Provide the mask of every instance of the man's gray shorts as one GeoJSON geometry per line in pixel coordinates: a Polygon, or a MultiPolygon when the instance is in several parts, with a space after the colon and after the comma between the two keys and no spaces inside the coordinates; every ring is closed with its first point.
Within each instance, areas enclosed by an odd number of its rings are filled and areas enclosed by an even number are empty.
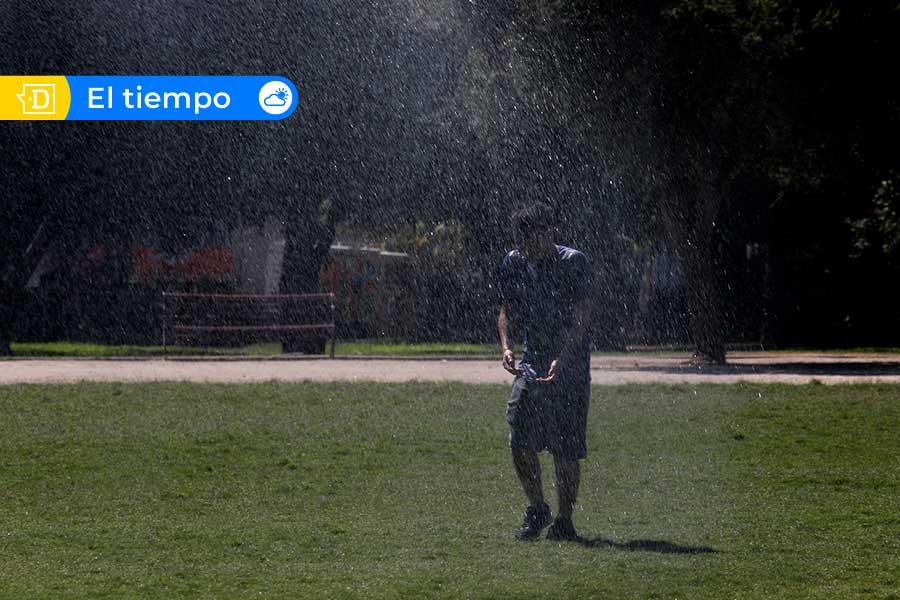
{"type": "Polygon", "coordinates": [[[529,383],[519,375],[514,381],[507,407],[506,417],[510,428],[509,442],[510,448],[537,451],[547,450],[557,458],[572,460],[586,458],[587,453],[586,434],[590,389],[590,379],[575,382],[561,380],[549,384],[529,383]]]}

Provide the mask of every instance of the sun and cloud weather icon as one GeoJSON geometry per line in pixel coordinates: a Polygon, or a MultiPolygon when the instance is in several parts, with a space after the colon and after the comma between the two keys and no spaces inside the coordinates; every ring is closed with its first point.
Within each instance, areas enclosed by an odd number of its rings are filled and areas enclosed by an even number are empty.
{"type": "Polygon", "coordinates": [[[285,106],[287,104],[290,94],[285,88],[280,88],[274,93],[270,94],[263,99],[264,106],[275,107],[285,106]]]}
{"type": "Polygon", "coordinates": [[[278,115],[283,113],[290,109],[293,103],[293,99],[290,91],[284,83],[280,81],[271,81],[262,86],[259,93],[259,102],[262,109],[268,113],[274,115],[278,115]]]}

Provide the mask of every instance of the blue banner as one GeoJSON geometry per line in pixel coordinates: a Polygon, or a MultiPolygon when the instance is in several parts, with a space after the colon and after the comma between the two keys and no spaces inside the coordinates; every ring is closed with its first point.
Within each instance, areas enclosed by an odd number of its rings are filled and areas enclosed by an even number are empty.
{"type": "Polygon", "coordinates": [[[70,97],[70,105],[65,120],[274,120],[288,118],[297,107],[298,99],[296,87],[287,78],[276,76],[131,76],[66,76],[70,97]]]}

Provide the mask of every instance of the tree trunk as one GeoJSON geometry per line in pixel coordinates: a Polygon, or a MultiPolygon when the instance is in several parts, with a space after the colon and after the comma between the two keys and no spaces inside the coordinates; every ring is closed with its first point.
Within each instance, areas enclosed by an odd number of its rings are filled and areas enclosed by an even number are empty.
{"type": "Polygon", "coordinates": [[[682,178],[675,178],[671,183],[668,196],[662,200],[662,215],[670,237],[682,261],[689,314],[689,331],[695,352],[695,362],[720,365],[725,363],[725,348],[726,326],[724,305],[725,283],[719,229],[717,224],[723,196],[717,185],[709,182],[696,183],[682,178]]]}
{"type": "Polygon", "coordinates": [[[9,251],[9,263],[1,265],[2,270],[0,280],[0,355],[11,355],[10,345],[15,335],[15,324],[24,309],[24,298],[23,289],[32,273],[48,248],[52,237],[50,219],[45,217],[38,227],[28,246],[24,250],[7,247],[9,251]]]}
{"type": "Polygon", "coordinates": [[[642,344],[648,343],[648,333],[647,322],[649,315],[650,300],[652,292],[652,287],[653,279],[657,266],[658,258],[654,255],[648,255],[646,264],[643,270],[636,308],[633,320],[630,334],[630,338],[633,343],[642,344]]]}
{"type": "Polygon", "coordinates": [[[0,290],[0,356],[8,356],[12,354],[10,344],[13,338],[13,333],[12,329],[13,321],[13,313],[14,300],[11,293],[6,290],[0,290]]]}
{"type": "MultiPolygon", "coordinates": [[[[335,230],[336,210],[329,201],[306,211],[298,210],[292,212],[288,217],[285,230],[285,249],[281,283],[281,293],[298,294],[321,293],[320,274],[328,259],[331,245],[334,240],[335,230]]],[[[282,343],[284,352],[312,354],[322,354],[325,350],[326,337],[317,335],[291,335],[283,338],[282,343]]]]}
{"type": "Polygon", "coordinates": [[[687,288],[691,338],[695,351],[694,358],[697,363],[721,365],[725,363],[725,323],[722,294],[723,285],[720,262],[716,257],[714,240],[707,239],[699,241],[697,247],[688,249],[683,255],[683,259],[687,288]]]}

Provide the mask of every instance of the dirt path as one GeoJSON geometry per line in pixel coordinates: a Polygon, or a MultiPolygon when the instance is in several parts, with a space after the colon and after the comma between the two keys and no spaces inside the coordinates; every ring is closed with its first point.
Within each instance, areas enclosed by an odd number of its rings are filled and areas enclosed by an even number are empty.
{"type": "MultiPolygon", "coordinates": [[[[497,360],[438,360],[283,358],[272,359],[197,358],[193,359],[16,359],[0,361],[0,384],[36,383],[182,381],[237,383],[275,380],[284,381],[456,381],[472,383],[509,383],[511,377],[503,371],[497,360]]],[[[729,355],[729,365],[722,367],[696,367],[688,365],[684,356],[632,355],[594,356],[592,360],[592,379],[595,384],[607,385],[631,383],[734,383],[739,381],[801,384],[816,380],[825,383],[900,383],[900,355],[783,353],[735,353],[729,355]]]]}

